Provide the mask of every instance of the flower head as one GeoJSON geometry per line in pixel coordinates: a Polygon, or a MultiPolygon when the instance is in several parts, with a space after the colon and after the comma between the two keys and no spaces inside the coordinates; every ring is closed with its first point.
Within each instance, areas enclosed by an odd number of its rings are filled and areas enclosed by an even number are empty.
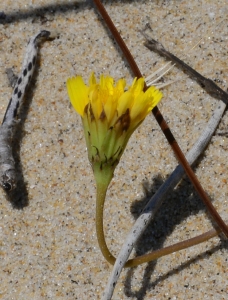
{"type": "Polygon", "coordinates": [[[120,79],[115,85],[112,77],[101,75],[98,84],[93,72],[89,80],[89,87],[85,84],[81,76],[74,77],[67,80],[67,88],[70,100],[76,111],[81,115],[83,124],[88,152],[88,156],[93,168],[94,174],[97,181],[99,180],[99,174],[103,173],[103,181],[105,176],[110,183],[114,170],[122,154],[131,135],[134,131],[141,123],[147,115],[158,103],[162,97],[162,93],[154,87],[150,87],[144,93],[144,78],[135,79],[129,89],[125,91],[126,83],[124,79],[120,79]]]}

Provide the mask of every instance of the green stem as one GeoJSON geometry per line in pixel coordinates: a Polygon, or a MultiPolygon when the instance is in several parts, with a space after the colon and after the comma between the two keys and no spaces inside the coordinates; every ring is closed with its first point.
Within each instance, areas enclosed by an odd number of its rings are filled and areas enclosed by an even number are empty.
{"type": "Polygon", "coordinates": [[[115,262],[116,258],[112,255],[107,246],[105,239],[103,225],[103,218],[104,204],[107,190],[108,186],[106,184],[99,182],[101,183],[97,183],[97,189],[96,208],[96,228],[98,243],[101,251],[104,257],[107,261],[113,265],[115,262]]]}

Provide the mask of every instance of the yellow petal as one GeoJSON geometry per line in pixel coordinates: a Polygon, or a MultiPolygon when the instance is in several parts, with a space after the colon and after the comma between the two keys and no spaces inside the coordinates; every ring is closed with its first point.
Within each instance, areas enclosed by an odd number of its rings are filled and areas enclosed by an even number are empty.
{"type": "Polygon", "coordinates": [[[145,96],[150,99],[151,99],[151,105],[149,109],[150,110],[152,110],[160,101],[163,96],[163,95],[158,89],[153,86],[149,87],[145,93],[145,96]]]}
{"type": "Polygon", "coordinates": [[[97,85],[96,84],[96,79],[94,73],[95,72],[92,72],[89,80],[89,86],[97,85]]]}
{"type": "Polygon", "coordinates": [[[104,111],[107,118],[108,126],[108,127],[112,126],[114,122],[112,122],[116,115],[117,117],[117,99],[113,98],[115,97],[109,97],[113,99],[111,99],[105,103],[103,109],[104,107],[104,111]]]}
{"type": "Polygon", "coordinates": [[[103,110],[103,104],[100,95],[100,89],[99,85],[95,85],[94,88],[90,87],[89,97],[89,101],[91,105],[92,109],[94,115],[96,120],[98,120],[103,110]]]}
{"type": "Polygon", "coordinates": [[[135,100],[135,103],[130,112],[130,114],[132,122],[136,123],[140,123],[154,107],[158,104],[162,97],[162,93],[159,91],[154,87],[149,87],[145,93],[141,92],[135,100]]]}
{"type": "Polygon", "coordinates": [[[112,77],[108,76],[105,77],[103,74],[100,77],[100,85],[102,90],[106,90],[111,96],[113,93],[113,85],[114,81],[112,77]]]}
{"type": "Polygon", "coordinates": [[[75,110],[82,116],[83,116],[85,107],[88,103],[88,87],[85,85],[83,80],[81,76],[76,76],[78,77],[69,78],[67,81],[67,89],[70,100],[75,110]]]}
{"type": "Polygon", "coordinates": [[[118,116],[120,116],[125,113],[127,109],[131,109],[131,108],[134,103],[133,104],[134,99],[132,97],[132,93],[130,91],[126,91],[125,93],[121,95],[118,101],[117,112],[118,110],[118,116]]]}
{"type": "Polygon", "coordinates": [[[132,84],[132,85],[129,90],[130,90],[133,96],[134,97],[138,97],[139,94],[143,91],[144,87],[144,78],[139,78],[138,80],[135,78],[132,84]]]}
{"type": "Polygon", "coordinates": [[[117,101],[124,92],[124,88],[125,90],[126,83],[125,79],[122,79],[118,80],[118,81],[114,89],[114,96],[117,101]]]}

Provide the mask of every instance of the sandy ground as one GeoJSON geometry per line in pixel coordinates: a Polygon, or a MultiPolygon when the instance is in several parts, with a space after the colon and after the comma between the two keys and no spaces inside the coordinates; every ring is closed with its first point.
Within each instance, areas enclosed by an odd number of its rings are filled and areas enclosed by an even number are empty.
{"type": "MultiPolygon", "coordinates": [[[[2,120],[12,91],[4,70],[13,66],[15,73],[19,72],[28,39],[42,29],[59,32],[59,38],[43,43],[40,50],[38,67],[30,88],[26,93],[25,106],[21,115],[22,125],[17,132],[20,143],[16,142],[18,166],[21,180],[17,190],[10,198],[0,189],[0,239],[1,243],[0,298],[5,300],[74,299],[100,299],[112,268],[103,258],[97,243],[95,229],[95,183],[88,160],[80,118],[69,104],[66,88],[66,78],[75,75],[82,75],[86,82],[92,70],[98,76],[102,73],[111,74],[116,80],[124,76],[130,85],[133,77],[127,63],[92,5],[92,1],[4,0],[0,5],[1,16],[0,23],[0,116],[2,120]]],[[[228,52],[227,1],[198,0],[188,1],[104,1],[106,8],[130,49],[145,77],[164,64],[165,60],[144,47],[140,31],[148,22],[153,30],[151,35],[163,43],[165,47],[186,61],[204,75],[216,80],[221,87],[226,89],[228,85],[228,52]],[[202,38],[201,43],[193,51],[189,50],[202,38]]],[[[213,239],[201,245],[161,258],[155,262],[138,267],[132,270],[124,270],[116,287],[113,299],[228,299],[227,274],[227,241],[222,237],[213,239]]],[[[132,137],[117,169],[109,190],[105,210],[105,226],[108,244],[116,256],[133,222],[147,201],[175,167],[177,163],[172,151],[153,117],[149,115],[132,137]]],[[[142,254],[202,233],[211,228],[213,223],[189,181],[185,178],[165,201],[155,220],[138,243],[133,255],[142,254]]],[[[164,97],[159,107],[184,152],[190,149],[203,130],[217,104],[215,100],[179,69],[175,68],[166,76],[166,80],[179,79],[175,83],[163,89],[164,97]]],[[[228,137],[215,134],[209,146],[195,168],[196,174],[222,217],[228,221],[227,151],[228,147],[228,137]]],[[[224,133],[227,129],[228,119],[225,115],[218,129],[224,133]]]]}

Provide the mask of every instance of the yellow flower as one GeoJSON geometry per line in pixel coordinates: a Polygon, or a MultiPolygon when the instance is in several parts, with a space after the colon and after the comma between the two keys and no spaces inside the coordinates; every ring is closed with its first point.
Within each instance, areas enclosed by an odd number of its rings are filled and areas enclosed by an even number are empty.
{"type": "Polygon", "coordinates": [[[111,180],[115,168],[118,163],[121,156],[132,133],[141,123],[147,115],[158,103],[162,97],[162,93],[154,87],[150,87],[144,93],[144,78],[135,79],[129,89],[125,91],[126,83],[124,79],[120,79],[115,85],[112,77],[101,75],[99,84],[97,82],[93,72],[89,81],[89,87],[85,84],[81,76],[74,77],[67,80],[67,88],[69,97],[73,106],[77,112],[81,115],[83,124],[88,152],[88,156],[93,168],[94,174],[97,181],[99,176],[97,173],[103,173],[103,179],[108,176],[107,181],[111,180]]]}

